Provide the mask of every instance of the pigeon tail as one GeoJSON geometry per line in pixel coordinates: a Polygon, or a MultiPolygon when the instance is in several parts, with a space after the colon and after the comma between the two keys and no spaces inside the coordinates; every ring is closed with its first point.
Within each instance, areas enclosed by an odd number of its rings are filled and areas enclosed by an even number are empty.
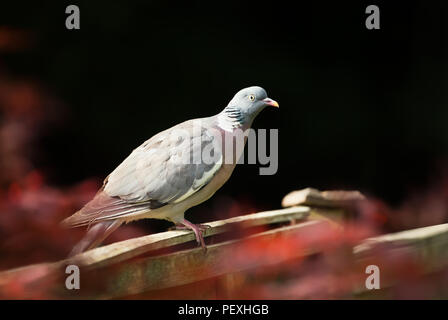
{"type": "Polygon", "coordinates": [[[86,234],[81,240],[81,241],[76,244],[70,253],[69,257],[76,255],[83,252],[94,248],[98,246],[114,231],[123,223],[123,221],[115,220],[107,221],[100,222],[94,225],[88,230],[86,234]]]}
{"type": "Polygon", "coordinates": [[[62,221],[61,224],[63,227],[70,228],[84,226],[90,226],[96,223],[104,221],[113,221],[119,218],[122,218],[128,215],[134,215],[156,208],[163,206],[164,205],[156,202],[157,201],[129,202],[118,197],[112,197],[106,194],[104,191],[100,190],[91,201],[87,203],[84,207],[71,216],[62,221]]]}

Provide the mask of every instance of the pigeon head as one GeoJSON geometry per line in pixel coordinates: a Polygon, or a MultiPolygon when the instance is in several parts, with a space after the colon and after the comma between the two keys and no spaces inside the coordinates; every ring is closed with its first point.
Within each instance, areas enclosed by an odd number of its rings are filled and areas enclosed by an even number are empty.
{"type": "Polygon", "coordinates": [[[241,90],[237,93],[235,95],[224,110],[220,113],[220,123],[224,126],[233,128],[248,125],[250,126],[252,122],[255,118],[265,107],[270,106],[279,108],[279,104],[275,101],[267,97],[267,92],[262,88],[257,86],[253,86],[241,90]]]}
{"type": "Polygon", "coordinates": [[[241,90],[236,94],[230,102],[228,106],[232,106],[240,109],[243,115],[250,116],[254,114],[257,114],[267,106],[279,107],[277,102],[267,97],[267,92],[262,88],[257,86],[253,86],[241,90]]]}

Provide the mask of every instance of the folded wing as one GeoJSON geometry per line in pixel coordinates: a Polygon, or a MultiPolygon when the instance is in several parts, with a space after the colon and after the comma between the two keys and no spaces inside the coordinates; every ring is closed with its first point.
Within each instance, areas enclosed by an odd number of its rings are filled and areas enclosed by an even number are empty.
{"type": "Polygon", "coordinates": [[[105,180],[102,188],[92,200],[78,212],[64,220],[64,224],[71,226],[78,226],[85,225],[95,222],[126,217],[161,207],[171,203],[176,203],[186,199],[208,184],[221,167],[222,163],[221,145],[216,137],[216,133],[197,124],[197,120],[190,120],[158,134],[153,137],[134,150],[105,180]],[[203,157],[204,149],[207,154],[207,158],[203,157]]]}

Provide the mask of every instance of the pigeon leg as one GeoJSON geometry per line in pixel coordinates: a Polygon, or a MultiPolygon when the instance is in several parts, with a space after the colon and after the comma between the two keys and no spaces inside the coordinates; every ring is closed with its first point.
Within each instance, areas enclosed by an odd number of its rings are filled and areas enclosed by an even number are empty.
{"type": "Polygon", "coordinates": [[[188,229],[192,229],[195,234],[196,238],[196,240],[201,246],[204,250],[205,252],[207,249],[204,241],[203,234],[204,230],[210,227],[211,226],[201,225],[196,225],[192,223],[185,219],[184,219],[179,223],[181,224],[180,228],[184,228],[185,227],[188,229]]]}

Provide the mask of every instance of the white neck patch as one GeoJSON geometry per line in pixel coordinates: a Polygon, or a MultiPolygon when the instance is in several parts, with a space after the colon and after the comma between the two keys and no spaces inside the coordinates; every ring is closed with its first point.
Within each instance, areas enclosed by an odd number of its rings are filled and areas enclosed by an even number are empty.
{"type": "Polygon", "coordinates": [[[236,117],[234,113],[233,114],[228,110],[224,109],[217,117],[218,125],[220,128],[226,131],[231,132],[235,129],[243,126],[240,115],[239,113],[236,117]]]}

